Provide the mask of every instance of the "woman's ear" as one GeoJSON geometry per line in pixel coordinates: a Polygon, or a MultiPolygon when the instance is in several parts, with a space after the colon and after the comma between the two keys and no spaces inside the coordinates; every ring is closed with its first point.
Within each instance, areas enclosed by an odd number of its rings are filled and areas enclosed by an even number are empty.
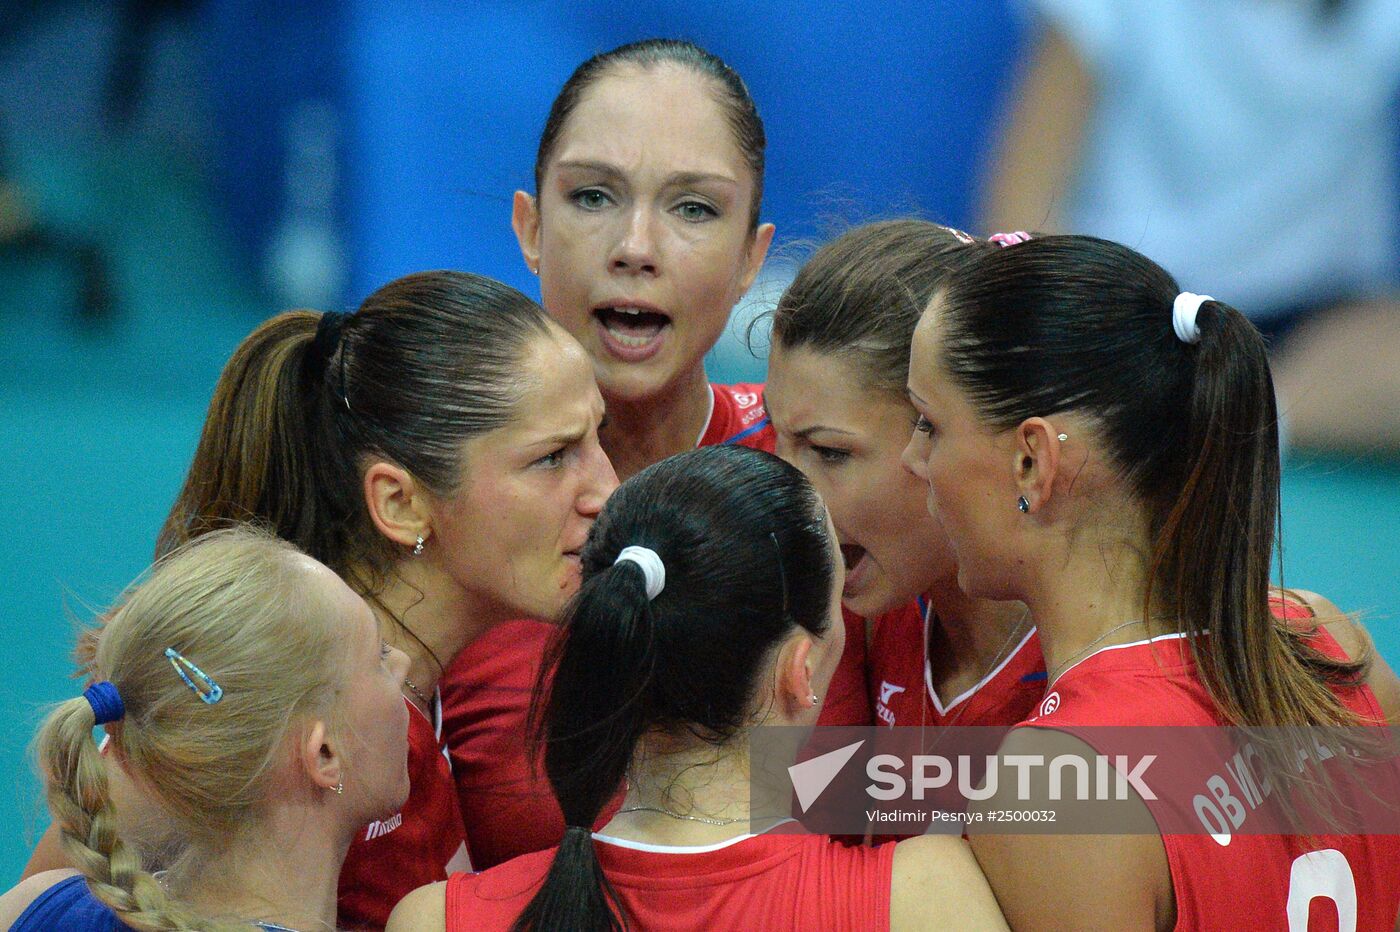
{"type": "Polygon", "coordinates": [[[793,716],[813,707],[819,702],[813,688],[813,638],[804,631],[792,634],[779,651],[776,672],[776,699],[785,714],[793,716]]]}
{"type": "Polygon", "coordinates": [[[1020,495],[1019,502],[1024,502],[1023,511],[1031,513],[1046,505],[1053,498],[1055,482],[1061,463],[1063,436],[1045,418],[1033,417],[1022,422],[1015,430],[1015,447],[1013,467],[1014,480],[1020,495]]]}
{"type": "Polygon", "coordinates": [[[428,496],[425,490],[420,489],[411,475],[401,467],[385,461],[378,461],[369,466],[364,475],[363,488],[366,505],[372,521],[379,532],[391,541],[405,547],[414,547],[419,539],[428,540],[432,531],[428,496]]]}
{"type": "Polygon", "coordinates": [[[743,276],[740,281],[738,291],[742,294],[748,291],[762,267],[767,255],[775,233],[775,226],[771,223],[764,223],[757,227],[748,248],[743,276]]]}
{"type": "Polygon", "coordinates": [[[339,794],[343,792],[345,774],[343,764],[343,758],[335,742],[331,741],[329,731],[324,721],[313,719],[303,733],[298,750],[298,756],[301,766],[314,786],[339,794]]]}
{"type": "Polygon", "coordinates": [[[511,223],[519,244],[519,248],[527,266],[532,273],[538,274],[540,255],[539,230],[540,230],[538,202],[535,197],[522,190],[517,190],[513,197],[511,223]]]}

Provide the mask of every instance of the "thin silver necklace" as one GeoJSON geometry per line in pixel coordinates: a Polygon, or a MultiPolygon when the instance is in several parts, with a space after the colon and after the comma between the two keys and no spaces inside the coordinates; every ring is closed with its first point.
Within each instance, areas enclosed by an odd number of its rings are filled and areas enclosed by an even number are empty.
{"type": "Polygon", "coordinates": [[[1104,641],[1115,632],[1133,625],[1144,624],[1141,619],[1132,619],[1110,628],[1098,636],[1061,664],[1047,677],[1047,688],[1055,682],[1058,676],[1064,672],[1070,665],[1086,657],[1092,649],[1104,641]]]}
{"type": "Polygon", "coordinates": [[[635,812],[653,812],[677,819],[697,822],[709,825],[722,826],[751,820],[750,816],[721,819],[715,819],[699,816],[677,813],[661,807],[645,806],[636,806],[619,809],[619,814],[635,812]]]}
{"type": "Polygon", "coordinates": [[[405,676],[403,681],[405,685],[419,701],[424,709],[431,715],[433,707],[432,701],[410,680],[405,676]]]}

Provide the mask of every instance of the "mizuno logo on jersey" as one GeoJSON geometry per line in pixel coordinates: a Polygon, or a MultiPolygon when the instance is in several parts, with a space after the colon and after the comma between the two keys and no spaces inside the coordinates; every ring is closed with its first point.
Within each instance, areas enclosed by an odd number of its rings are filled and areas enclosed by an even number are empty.
{"type": "Polygon", "coordinates": [[[882,681],[879,701],[876,704],[875,711],[877,718],[889,726],[894,727],[896,723],[896,718],[893,712],[887,705],[894,695],[905,691],[904,687],[892,684],[887,681],[882,681]]]}
{"type": "Polygon", "coordinates": [[[368,825],[364,840],[369,841],[384,836],[400,827],[403,822],[402,813],[398,813],[387,820],[376,820],[368,825]]]}
{"type": "Polygon", "coordinates": [[[905,688],[888,682],[883,680],[881,686],[880,704],[887,705],[895,694],[904,692],[905,688]]]}

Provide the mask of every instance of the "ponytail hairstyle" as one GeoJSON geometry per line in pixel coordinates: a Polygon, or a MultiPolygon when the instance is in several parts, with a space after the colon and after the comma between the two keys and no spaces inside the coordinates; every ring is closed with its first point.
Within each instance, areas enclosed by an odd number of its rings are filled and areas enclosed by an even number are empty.
{"type": "Polygon", "coordinates": [[[654,464],[623,483],[606,504],[582,553],[583,580],[542,672],[531,729],[544,744],[545,769],[569,827],[542,887],[514,925],[515,929],[613,930],[627,921],[599,865],[589,830],[623,782],[640,738],[659,730],[722,745],[754,723],[757,683],[776,646],[799,627],[819,638],[827,633],[835,569],[824,506],[800,471],[770,454],[722,444],[685,452],[654,464]],[[664,590],[648,600],[644,571],[635,561],[614,562],[628,545],[650,548],[666,568],[664,590]]]}
{"type": "MultiPolygon", "coordinates": [[[[1009,430],[1027,418],[1073,411],[1095,422],[1103,452],[1150,514],[1151,559],[1142,617],[1150,617],[1154,605],[1173,613],[1189,639],[1206,686],[1225,719],[1244,727],[1360,724],[1328,686],[1354,683],[1364,676],[1369,657],[1345,661],[1328,658],[1309,644],[1309,633],[1274,617],[1269,609],[1270,563],[1279,522],[1280,477],[1278,419],[1273,386],[1262,337],[1238,309],[1207,299],[1196,314],[1199,339],[1189,343],[1175,334],[1173,308],[1180,289],[1168,272],[1128,247],[1086,236],[1048,236],[983,254],[953,274],[941,292],[938,307],[942,363],[986,425],[1009,430]]],[[[1296,754],[1276,775],[1286,782],[1297,780],[1296,754]]]]}
{"type": "MultiPolygon", "coordinates": [[[[167,555],[106,615],[89,673],[116,686],[126,713],[106,726],[111,752],[171,823],[188,859],[221,847],[256,821],[288,732],[304,715],[331,716],[337,689],[348,673],[343,624],[329,603],[307,584],[309,561],[288,543],[247,527],[216,531],[167,555]],[[221,687],[222,697],[208,704],[180,676],[165,653],[171,647],[221,687]]],[[[94,895],[114,910],[121,921],[138,930],[248,929],[247,920],[235,923],[199,916],[172,898],[142,866],[139,851],[120,836],[103,760],[92,734],[96,717],[88,698],[80,697],[61,702],[41,724],[34,748],[67,858],[84,874],[94,895]]]]}
{"type": "Polygon", "coordinates": [[[754,185],[749,221],[750,232],[757,229],[764,181],[766,137],[763,123],[748,89],[737,72],[717,56],[690,42],[682,40],[654,38],[630,43],[593,56],[578,66],[566,81],[553,102],[540,137],[534,171],[536,191],[541,191],[545,173],[557,147],[560,136],[588,89],[601,79],[630,66],[642,70],[653,70],[664,65],[686,69],[710,81],[713,93],[727,120],[736,145],[752,172],[754,185]]]}
{"type": "Polygon", "coordinates": [[[209,530],[239,521],[257,520],[332,569],[363,596],[373,599],[385,586],[403,550],[377,532],[366,508],[361,478],[369,460],[384,459],[398,464],[435,495],[448,497],[463,483],[463,444],[511,421],[522,390],[516,373],[533,340],[550,331],[543,309],[518,291],[491,279],[466,273],[436,270],[402,277],[373,292],[351,316],[292,310],[266,321],[240,344],[218,381],[190,471],[157,539],[158,556],[209,530]]]}
{"type": "Polygon", "coordinates": [[[908,366],[913,332],[932,295],[950,269],[963,258],[997,248],[994,244],[928,221],[899,218],[855,227],[821,247],[807,260],[780,299],[773,314],[773,341],[785,350],[801,348],[848,359],[872,389],[907,402],[908,366]]]}

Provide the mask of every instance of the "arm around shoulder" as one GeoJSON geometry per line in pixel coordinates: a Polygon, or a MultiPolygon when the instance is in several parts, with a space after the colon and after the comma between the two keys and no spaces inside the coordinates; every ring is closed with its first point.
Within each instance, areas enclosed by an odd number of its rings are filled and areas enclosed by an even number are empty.
{"type": "Polygon", "coordinates": [[[386,932],[443,932],[446,928],[446,882],[438,882],[420,887],[403,898],[393,910],[386,925],[386,932]]]}
{"type": "Polygon", "coordinates": [[[968,845],[961,837],[945,835],[925,835],[899,842],[894,855],[891,888],[891,929],[900,932],[904,930],[960,928],[980,930],[1005,930],[1007,926],[997,902],[968,845]]]}

